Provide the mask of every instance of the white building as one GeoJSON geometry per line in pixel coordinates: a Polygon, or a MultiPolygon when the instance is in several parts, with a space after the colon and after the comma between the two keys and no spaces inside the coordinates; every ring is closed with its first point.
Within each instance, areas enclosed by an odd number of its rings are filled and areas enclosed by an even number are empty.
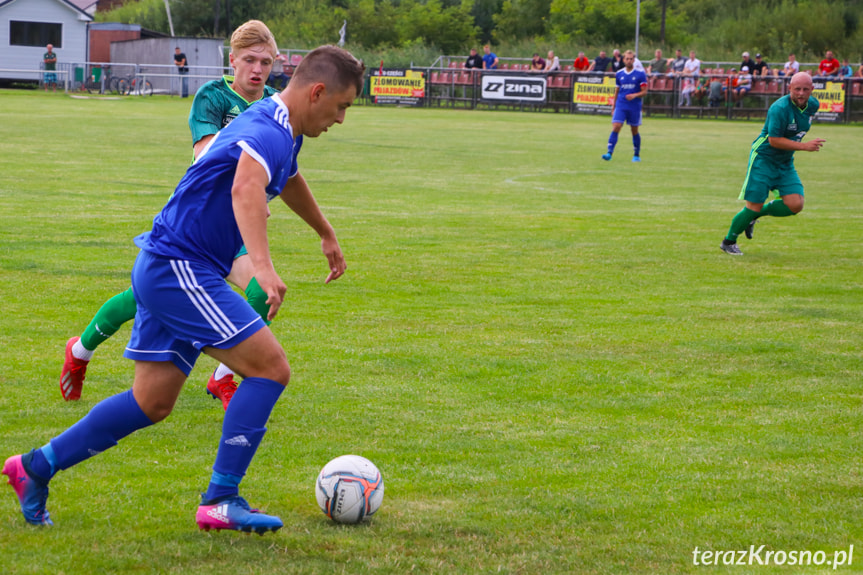
{"type": "MultiPolygon", "coordinates": [[[[53,44],[58,60],[57,70],[72,73],[71,63],[87,62],[89,58],[88,24],[93,21],[96,2],[87,0],[0,0],[0,79],[38,80],[43,55],[47,44],[53,44]]],[[[58,81],[63,82],[66,75],[59,73],[58,81]]]]}

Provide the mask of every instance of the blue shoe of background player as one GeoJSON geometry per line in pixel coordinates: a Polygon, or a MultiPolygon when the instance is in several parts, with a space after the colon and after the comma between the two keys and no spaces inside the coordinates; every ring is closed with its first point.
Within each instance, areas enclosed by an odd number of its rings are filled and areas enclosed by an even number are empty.
{"type": "Polygon", "coordinates": [[[49,492],[47,483],[34,478],[28,473],[23,464],[21,455],[11,456],[6,460],[2,470],[3,474],[8,476],[8,482],[14,489],[18,497],[23,515],[28,523],[35,525],[53,525],[46,508],[46,503],[49,492]]]}
{"type": "Polygon", "coordinates": [[[602,155],[602,159],[606,161],[610,161],[612,157],[613,156],[609,153],[607,153],[602,155]]]}
{"type": "Polygon", "coordinates": [[[632,162],[639,162],[641,161],[639,155],[638,157],[637,155],[633,157],[632,162]]]}
{"type": "Polygon", "coordinates": [[[264,514],[255,509],[251,509],[248,503],[241,497],[236,495],[220,500],[202,502],[198,509],[196,516],[196,521],[200,529],[207,531],[213,529],[218,530],[227,529],[248,532],[255,532],[261,535],[268,531],[276,531],[282,527],[283,523],[280,518],[264,514]]]}

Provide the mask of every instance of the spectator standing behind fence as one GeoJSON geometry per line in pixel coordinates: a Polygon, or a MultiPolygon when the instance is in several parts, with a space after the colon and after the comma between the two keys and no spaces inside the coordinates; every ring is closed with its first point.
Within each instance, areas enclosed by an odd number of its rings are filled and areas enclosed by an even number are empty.
{"type": "Polygon", "coordinates": [[[840,67],[839,61],[834,57],[833,52],[828,50],[825,54],[825,58],[820,63],[818,73],[819,76],[833,76],[837,75],[840,67]]]}
{"type": "Polygon", "coordinates": [[[709,83],[708,96],[709,107],[720,107],[724,99],[724,85],[719,76],[714,76],[709,83]]]}
{"type": "Polygon", "coordinates": [[[840,78],[849,78],[853,76],[853,70],[850,65],[847,58],[842,60],[842,65],[839,69],[839,74],[838,72],[840,78]]]}
{"type": "Polygon", "coordinates": [[[800,65],[796,58],[795,54],[791,53],[788,57],[788,61],[783,65],[783,70],[779,72],[779,76],[786,76],[790,77],[799,72],[800,65]]]}
{"type": "Polygon", "coordinates": [[[601,73],[605,73],[607,70],[611,60],[607,55],[606,51],[600,51],[598,56],[594,60],[591,64],[589,71],[601,73]]]}
{"type": "Polygon", "coordinates": [[[478,54],[476,49],[472,48],[466,61],[464,67],[467,69],[483,69],[483,59],[478,54]]]}
{"type": "Polygon", "coordinates": [[[742,57],[742,61],[740,65],[741,71],[743,67],[747,67],[750,70],[754,69],[755,63],[751,58],[749,52],[743,52],[742,57]]]}
{"type": "Polygon", "coordinates": [[[585,55],[584,52],[579,52],[577,58],[574,60],[573,69],[576,72],[585,72],[589,70],[591,66],[591,62],[589,60],[585,55]]]}
{"type": "Polygon", "coordinates": [[[670,75],[680,75],[683,73],[686,62],[686,58],[682,54],[682,50],[678,48],[675,52],[675,55],[668,64],[670,68],[670,75]]]}
{"type": "Polygon", "coordinates": [[[529,67],[529,71],[534,72],[541,72],[545,70],[546,64],[545,60],[540,57],[538,53],[534,53],[531,63],[529,67]]]}
{"type": "Polygon", "coordinates": [[[53,44],[47,44],[46,51],[43,56],[44,73],[43,82],[45,91],[47,92],[49,83],[52,86],[53,92],[56,92],[56,87],[57,81],[56,70],[57,56],[53,49],[53,44]]]}
{"type": "Polygon", "coordinates": [[[498,57],[495,53],[491,52],[490,45],[486,44],[483,48],[484,52],[484,56],[482,57],[483,63],[483,68],[492,70],[497,69],[499,61],[498,57]]]}
{"type": "Polygon", "coordinates": [[[700,60],[696,58],[696,51],[690,51],[689,55],[689,59],[685,61],[683,72],[683,76],[691,77],[696,81],[700,73],[701,64],[700,60]]]}
{"type": "Polygon", "coordinates": [[[284,89],[291,78],[285,72],[284,66],[288,59],[286,55],[281,53],[277,53],[273,60],[273,65],[268,80],[269,85],[275,89],[280,91],[284,89]]]}
{"type": "Polygon", "coordinates": [[[755,62],[754,66],[749,69],[753,74],[753,76],[764,76],[769,75],[769,66],[766,61],[763,60],[761,54],[757,53],[755,57],[755,62]]]}
{"type": "Polygon", "coordinates": [[[705,76],[701,76],[695,86],[695,90],[693,96],[697,101],[697,105],[702,106],[704,105],[704,98],[708,95],[711,79],[705,76]]]}
{"type": "Polygon", "coordinates": [[[695,91],[695,84],[694,80],[690,77],[686,77],[683,82],[681,93],[681,101],[682,105],[687,107],[692,105],[691,99],[693,94],[695,91]]]}
{"type": "Polygon", "coordinates": [[[625,67],[620,51],[617,49],[613,50],[611,65],[611,72],[616,73],[625,67]]]}
{"type": "Polygon", "coordinates": [[[647,70],[649,74],[662,74],[666,73],[668,61],[662,57],[662,52],[659,48],[655,52],[655,58],[648,63],[648,68],[647,70]]]}
{"type": "Polygon", "coordinates": [[[545,71],[547,72],[560,71],[560,64],[559,57],[555,56],[553,51],[549,51],[547,55],[546,63],[546,67],[545,71]]]}
{"type": "Polygon", "coordinates": [[[188,70],[186,55],[182,52],[180,47],[175,48],[174,62],[177,67],[178,74],[180,75],[181,81],[181,97],[184,98],[188,97],[188,76],[187,78],[188,70]]]}

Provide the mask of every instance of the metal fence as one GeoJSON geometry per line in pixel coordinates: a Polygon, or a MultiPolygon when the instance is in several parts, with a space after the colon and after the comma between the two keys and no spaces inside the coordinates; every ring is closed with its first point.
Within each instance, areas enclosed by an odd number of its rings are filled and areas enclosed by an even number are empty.
{"type": "MultiPolygon", "coordinates": [[[[55,72],[57,76],[57,87],[68,92],[83,92],[124,95],[135,94],[161,94],[177,96],[183,95],[183,83],[186,82],[186,93],[191,97],[203,83],[232,73],[231,67],[190,66],[187,74],[180,75],[175,65],[93,62],[72,63],[59,63],[55,72]]],[[[44,87],[46,71],[41,68],[33,70],[8,69],[0,71],[15,72],[23,79],[38,79],[40,88],[44,87]]]]}
{"type": "MultiPolygon", "coordinates": [[[[420,105],[435,107],[459,107],[471,109],[507,109],[607,115],[611,113],[611,100],[614,90],[614,74],[563,71],[551,73],[528,72],[524,64],[504,63],[499,70],[463,69],[459,61],[451,61],[447,67],[412,68],[425,74],[425,92],[420,105]]],[[[685,79],[680,76],[666,75],[649,75],[643,110],[646,116],[687,117],[731,120],[764,118],[770,105],[787,92],[788,77],[778,76],[753,77],[750,89],[737,96],[736,75],[719,68],[703,70],[688,94],[684,93],[685,79]],[[710,100],[709,80],[722,84],[721,98],[710,100]]],[[[817,117],[819,121],[846,123],[863,121],[863,78],[831,78],[813,77],[816,93],[822,105],[817,117]]],[[[369,101],[374,104],[378,99],[369,91],[369,101]]]]}

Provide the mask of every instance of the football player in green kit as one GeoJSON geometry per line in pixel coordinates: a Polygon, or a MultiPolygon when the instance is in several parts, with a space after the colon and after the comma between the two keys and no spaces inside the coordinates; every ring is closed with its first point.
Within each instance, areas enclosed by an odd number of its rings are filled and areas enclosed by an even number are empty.
{"type": "Polygon", "coordinates": [[[782,217],[792,216],[803,210],[804,200],[803,186],[794,166],[793,157],[795,151],[819,151],[826,140],[817,138],[805,142],[801,141],[811,127],[811,119],[819,110],[819,101],[811,96],[813,85],[811,76],[805,72],[799,72],[792,77],[789,86],[789,93],[772,104],[768,111],[767,118],[760,135],[752,144],[747,174],[739,197],[747,205],[733,218],[729,231],[719,247],[730,255],[743,255],[736,242],[741,233],[752,239],[754,225],[758,218],[765,216],[782,217]],[[765,204],[771,191],[778,192],[779,198],[765,204]]]}
{"type": "MultiPolygon", "coordinates": [[[[204,150],[214,135],[255,102],[275,94],[276,90],[266,85],[278,48],[273,35],[263,22],[252,20],[242,25],[232,34],[230,61],[236,75],[205,83],[196,93],[189,116],[195,159],[204,150]]],[[[65,359],[60,380],[61,393],[67,401],[80,399],[87,366],[97,347],[116,332],[122,325],[135,317],[137,307],[131,287],[104,303],[80,337],[72,337],[66,344],[65,359]]],[[[269,323],[267,297],[253,276],[253,268],[244,248],[236,257],[228,280],[245,291],[249,304],[269,323]]],[[[211,376],[207,386],[208,393],[222,401],[225,410],[237,387],[232,371],[221,363],[211,376]]]]}

